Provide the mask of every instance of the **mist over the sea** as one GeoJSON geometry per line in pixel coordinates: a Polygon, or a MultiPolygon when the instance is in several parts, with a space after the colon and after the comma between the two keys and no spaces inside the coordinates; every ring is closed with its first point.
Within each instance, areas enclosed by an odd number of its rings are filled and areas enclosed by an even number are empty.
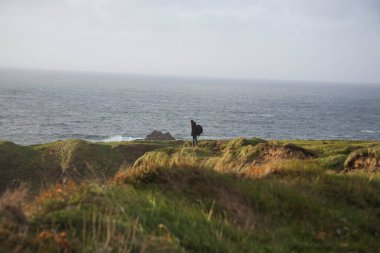
{"type": "Polygon", "coordinates": [[[166,130],[179,139],[190,139],[190,118],[204,127],[204,138],[256,137],[268,139],[380,139],[380,86],[346,85],[317,83],[243,80],[148,76],[70,72],[35,71],[2,69],[0,77],[0,138],[22,144],[32,144],[70,138],[77,138],[96,141],[118,141],[144,137],[153,130],[166,130]]]}

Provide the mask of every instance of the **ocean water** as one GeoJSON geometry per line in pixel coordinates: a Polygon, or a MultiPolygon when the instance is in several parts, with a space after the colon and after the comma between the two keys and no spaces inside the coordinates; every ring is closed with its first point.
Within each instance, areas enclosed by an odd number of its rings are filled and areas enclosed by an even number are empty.
{"type": "Polygon", "coordinates": [[[0,139],[12,141],[19,144],[32,144],[48,142],[61,139],[78,138],[93,141],[121,141],[143,138],[153,130],[169,131],[176,139],[190,139],[190,118],[203,126],[204,134],[200,139],[216,139],[238,137],[257,137],[267,139],[380,139],[380,86],[359,84],[353,85],[283,81],[242,80],[181,77],[168,77],[91,73],[0,69],[0,139]]]}

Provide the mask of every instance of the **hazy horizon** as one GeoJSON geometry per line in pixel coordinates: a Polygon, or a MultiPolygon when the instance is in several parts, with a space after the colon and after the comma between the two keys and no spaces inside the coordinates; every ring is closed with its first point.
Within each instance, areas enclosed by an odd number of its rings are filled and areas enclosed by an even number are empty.
{"type": "Polygon", "coordinates": [[[220,1],[209,0],[183,1],[109,0],[69,0],[59,1],[31,0],[1,0],[0,5],[0,68],[23,68],[40,70],[97,72],[102,73],[118,73],[148,75],[268,80],[287,80],[317,82],[380,84],[380,74],[378,70],[380,64],[380,2],[374,0],[354,1],[334,0],[330,1],[306,2],[301,0],[273,1],[224,0],[220,1]]]}
{"type": "Polygon", "coordinates": [[[269,85],[282,84],[290,84],[295,85],[300,84],[304,85],[306,84],[322,86],[330,85],[347,86],[362,86],[375,87],[380,85],[380,82],[359,82],[325,81],[314,81],[297,79],[275,79],[265,78],[233,77],[192,75],[159,74],[141,73],[118,72],[106,71],[77,70],[67,69],[58,69],[36,68],[5,67],[0,66],[0,74],[4,74],[4,72],[16,72],[24,75],[28,73],[33,74],[39,73],[43,76],[51,74],[54,76],[61,75],[79,75],[92,76],[96,75],[105,76],[117,76],[126,78],[134,76],[138,78],[152,78],[175,79],[211,80],[246,82],[248,84],[255,84],[255,82],[263,82],[269,85]]]}

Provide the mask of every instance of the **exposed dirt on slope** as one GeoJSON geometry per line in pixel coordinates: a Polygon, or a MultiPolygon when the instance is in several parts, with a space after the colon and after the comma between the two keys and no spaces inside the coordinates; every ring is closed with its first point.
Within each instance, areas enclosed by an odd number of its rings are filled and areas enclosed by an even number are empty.
{"type": "Polygon", "coordinates": [[[366,148],[358,149],[352,152],[348,155],[346,160],[344,164],[344,171],[359,170],[376,171],[380,171],[380,148],[376,147],[369,147],[371,148],[366,148]]]}
{"type": "Polygon", "coordinates": [[[255,144],[249,144],[248,140],[244,141],[244,139],[236,139],[228,143],[223,151],[223,154],[218,158],[213,160],[215,161],[214,168],[218,171],[230,173],[237,173],[239,174],[254,167],[261,171],[266,171],[265,164],[275,160],[304,160],[316,157],[314,154],[305,149],[293,144],[283,144],[276,142],[259,142],[255,144]]]}
{"type": "Polygon", "coordinates": [[[372,155],[363,155],[357,157],[348,163],[346,167],[345,166],[345,171],[356,170],[378,171],[380,171],[380,160],[379,158],[372,155]]]}
{"type": "Polygon", "coordinates": [[[313,158],[316,156],[315,155],[308,151],[296,145],[290,143],[281,145],[282,144],[272,143],[267,143],[263,144],[258,144],[256,149],[260,152],[259,153],[258,157],[263,159],[266,160],[274,158],[287,159],[308,159],[313,158]]]}

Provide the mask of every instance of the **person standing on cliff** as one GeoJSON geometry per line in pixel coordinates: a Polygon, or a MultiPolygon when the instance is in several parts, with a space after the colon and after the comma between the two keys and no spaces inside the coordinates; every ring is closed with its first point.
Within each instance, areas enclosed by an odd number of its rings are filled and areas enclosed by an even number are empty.
{"type": "Polygon", "coordinates": [[[192,140],[192,145],[195,146],[198,144],[197,136],[200,136],[202,134],[203,130],[201,126],[196,124],[196,122],[192,120],[191,121],[191,135],[193,139],[192,140]]]}

